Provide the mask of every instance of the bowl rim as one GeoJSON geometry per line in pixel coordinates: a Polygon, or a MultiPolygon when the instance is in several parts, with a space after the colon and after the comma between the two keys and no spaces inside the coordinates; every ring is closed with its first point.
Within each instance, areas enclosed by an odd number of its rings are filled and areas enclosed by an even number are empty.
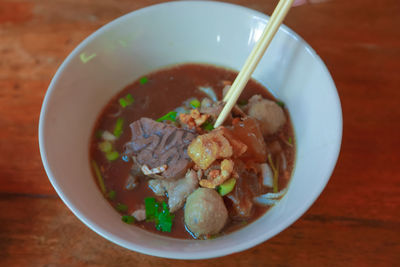
{"type": "Polygon", "coordinates": [[[76,206],[65,196],[54,175],[47,159],[47,155],[45,147],[44,126],[48,103],[59,77],[71,60],[77,56],[81,49],[106,30],[123,21],[129,17],[137,16],[155,9],[176,5],[207,5],[214,7],[218,6],[221,7],[228,6],[242,12],[254,15],[268,21],[270,17],[264,13],[239,5],[229,3],[214,1],[174,1],[170,2],[156,4],[132,11],[111,21],[99,28],[79,43],[65,59],[58,68],[49,85],[44,98],[40,112],[38,134],[40,154],[44,168],[50,182],[60,198],[76,217],[81,221],[89,228],[104,238],[124,248],[148,255],[159,257],[174,259],[206,259],[224,256],[246,250],[259,244],[275,236],[287,228],[297,220],[307,211],[320,195],[326,186],[333,172],[338,159],[342,141],[343,121],[341,105],[339,96],[337,89],[330,73],[326,65],[312,47],[302,38],[287,26],[283,24],[279,27],[292,38],[302,43],[310,55],[319,63],[323,66],[323,71],[327,74],[334,89],[334,95],[339,128],[337,132],[338,136],[338,142],[335,147],[330,165],[326,172],[327,176],[321,185],[320,191],[303,204],[296,212],[285,218],[277,228],[274,234],[267,236],[261,235],[257,238],[252,240],[248,240],[240,244],[218,250],[205,252],[192,253],[178,252],[173,253],[155,249],[148,249],[134,243],[130,243],[123,240],[97,225],[97,223],[86,218],[76,206]]]}

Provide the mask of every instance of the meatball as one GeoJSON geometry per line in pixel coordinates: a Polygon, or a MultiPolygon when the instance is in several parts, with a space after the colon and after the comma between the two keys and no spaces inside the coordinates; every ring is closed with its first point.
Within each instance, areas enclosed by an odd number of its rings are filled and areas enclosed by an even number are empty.
{"type": "Polygon", "coordinates": [[[203,188],[199,188],[191,194],[187,199],[184,211],[184,215],[185,223],[188,228],[194,235],[198,237],[203,235],[214,234],[219,233],[225,225],[227,221],[228,217],[228,212],[226,208],[222,198],[214,189],[203,188]]]}
{"type": "Polygon", "coordinates": [[[260,124],[262,132],[264,136],[270,135],[276,133],[286,122],[286,118],[283,110],[278,104],[273,101],[262,98],[260,95],[253,95],[249,100],[248,111],[248,115],[258,120],[260,124]]]}

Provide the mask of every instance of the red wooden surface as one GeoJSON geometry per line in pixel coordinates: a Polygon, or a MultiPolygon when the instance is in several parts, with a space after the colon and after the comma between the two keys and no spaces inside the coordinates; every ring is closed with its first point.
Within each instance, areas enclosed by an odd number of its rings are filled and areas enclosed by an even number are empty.
{"type": "MultiPolygon", "coordinates": [[[[400,264],[400,77],[400,2],[396,0],[309,0],[291,10],[285,23],[306,39],[325,61],[336,83],[342,102],[344,125],[342,149],[337,166],[327,187],[318,200],[306,214],[290,227],[274,238],[249,250],[222,258],[200,261],[185,261],[162,259],[128,251],[105,240],[84,226],[65,206],[52,188],[42,167],[37,141],[38,121],[41,103],[49,83],[57,68],[72,49],[91,33],[106,23],[126,13],[160,1],[98,0],[94,1],[62,0],[0,0],[0,266],[237,266],[396,266],[400,264]]],[[[270,14],[278,1],[247,0],[230,1],[270,14]]]]}

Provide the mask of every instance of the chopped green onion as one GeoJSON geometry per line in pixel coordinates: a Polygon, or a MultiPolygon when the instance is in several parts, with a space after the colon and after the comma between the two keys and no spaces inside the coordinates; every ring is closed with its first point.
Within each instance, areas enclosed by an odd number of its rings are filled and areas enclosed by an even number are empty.
{"type": "Polygon", "coordinates": [[[271,154],[268,154],[268,161],[273,172],[273,192],[276,193],[278,192],[278,178],[279,172],[278,170],[273,163],[272,159],[271,154]]]}
{"type": "Polygon", "coordinates": [[[95,161],[93,159],[92,161],[92,167],[94,171],[98,181],[100,189],[104,195],[106,193],[106,189],[102,175],[99,167],[95,161]]]}
{"type": "Polygon", "coordinates": [[[220,185],[219,186],[217,189],[218,193],[222,196],[224,196],[231,192],[233,189],[236,183],[236,179],[235,178],[231,178],[220,185]]]}
{"type": "Polygon", "coordinates": [[[123,131],[123,126],[124,120],[122,118],[118,118],[115,125],[113,133],[115,137],[116,136],[118,138],[120,137],[123,131]]]}
{"type": "Polygon", "coordinates": [[[115,160],[119,158],[119,154],[118,152],[113,150],[112,143],[109,141],[104,141],[100,143],[99,142],[98,146],[101,151],[105,153],[105,158],[106,156],[107,160],[111,161],[115,160]]]}
{"type": "Polygon", "coordinates": [[[156,120],[158,122],[166,121],[167,120],[175,122],[176,121],[176,117],[177,113],[176,111],[172,111],[170,112],[156,120]]]}
{"type": "Polygon", "coordinates": [[[122,221],[128,224],[131,224],[135,222],[135,220],[134,216],[127,215],[123,215],[121,219],[122,221]]]}
{"type": "Polygon", "coordinates": [[[196,99],[195,99],[191,101],[190,100],[190,105],[193,106],[191,107],[195,109],[200,107],[201,105],[200,101],[196,99]]]}
{"type": "Polygon", "coordinates": [[[104,141],[100,143],[99,142],[98,146],[101,151],[107,153],[107,152],[111,152],[113,148],[112,149],[112,145],[110,141],[104,141]]]}
{"type": "Polygon", "coordinates": [[[245,100],[241,99],[236,103],[240,106],[244,106],[248,104],[248,100],[245,100]]]}
{"type": "Polygon", "coordinates": [[[285,106],[284,102],[281,101],[277,101],[276,103],[283,108],[285,106]]]}
{"type": "Polygon", "coordinates": [[[124,98],[120,98],[119,101],[120,106],[123,108],[125,108],[127,105],[128,107],[128,105],[125,99],[124,98]]]}
{"type": "Polygon", "coordinates": [[[210,131],[212,131],[214,128],[213,124],[209,122],[205,122],[201,127],[205,130],[210,131]]]}
{"type": "Polygon", "coordinates": [[[105,155],[107,159],[107,160],[112,161],[113,161],[119,158],[119,153],[116,151],[110,151],[112,152],[107,152],[105,155]]]}
{"type": "Polygon", "coordinates": [[[122,108],[124,108],[130,105],[134,102],[134,99],[131,94],[128,94],[124,97],[119,99],[119,104],[120,104],[122,108]]]}
{"type": "Polygon", "coordinates": [[[140,85],[141,83],[142,85],[147,83],[148,82],[148,78],[146,77],[142,77],[141,79],[140,77],[139,83],[140,81],[140,85]]]}
{"type": "Polygon", "coordinates": [[[116,209],[121,212],[126,212],[128,210],[128,206],[124,204],[118,203],[117,202],[116,209]]]}
{"type": "Polygon", "coordinates": [[[290,144],[294,144],[293,143],[292,137],[289,137],[288,139],[288,143],[290,144]]]}
{"type": "Polygon", "coordinates": [[[114,200],[116,196],[116,192],[113,190],[111,191],[109,191],[108,194],[108,198],[112,200],[114,200]]]}

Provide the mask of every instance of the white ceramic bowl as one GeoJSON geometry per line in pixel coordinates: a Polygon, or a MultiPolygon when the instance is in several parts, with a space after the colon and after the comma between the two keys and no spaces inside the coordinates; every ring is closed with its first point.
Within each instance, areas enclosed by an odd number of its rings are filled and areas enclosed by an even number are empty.
{"type": "Polygon", "coordinates": [[[259,37],[268,19],[266,15],[243,7],[217,2],[197,2],[172,2],[153,6],[130,13],[106,25],[84,40],[67,58],[59,68],[50,85],[44,100],[40,117],[39,134],[40,151],[45,169],[52,184],[60,197],[76,216],[90,228],[105,238],[123,247],[146,254],[167,258],[194,259],[217,257],[244,250],[267,240],[289,226],[307,210],[323,190],[334,168],[340,149],[342,129],[342,119],[340,103],[334,83],[325,65],[312,48],[294,32],[285,26],[281,27],[256,70],[253,77],[268,88],[287,105],[293,121],[297,140],[297,160],[291,183],[284,198],[260,219],[240,230],[214,240],[202,241],[173,239],[160,236],[121,222],[120,216],[103,197],[93,179],[89,164],[89,141],[97,116],[112,96],[142,75],[168,65],[187,62],[200,62],[217,65],[239,70],[259,37]]]}

